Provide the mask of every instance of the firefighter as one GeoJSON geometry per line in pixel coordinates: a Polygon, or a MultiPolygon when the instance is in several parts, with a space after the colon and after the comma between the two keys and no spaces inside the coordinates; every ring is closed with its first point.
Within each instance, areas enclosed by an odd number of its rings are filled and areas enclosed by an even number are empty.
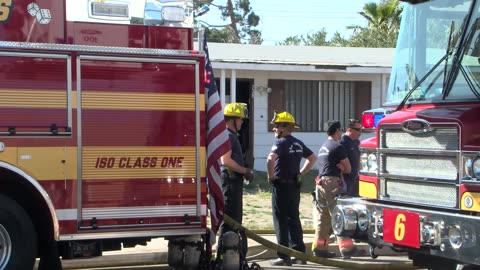
{"type": "MultiPolygon", "coordinates": [[[[244,166],[244,160],[241,145],[239,141],[238,134],[244,119],[248,117],[248,111],[245,103],[230,103],[225,106],[224,111],[224,115],[229,138],[231,145],[231,150],[221,157],[221,176],[223,181],[222,186],[222,190],[224,195],[225,205],[225,213],[240,224],[242,223],[243,207],[243,180],[253,181],[254,175],[254,171],[244,166]]],[[[219,237],[217,247],[217,258],[221,259],[223,251],[223,237],[226,232],[233,231],[232,227],[223,221],[219,230],[219,237]]],[[[243,231],[241,232],[241,256],[246,257],[247,249],[247,237],[243,231]]]]}
{"type": "Polygon", "coordinates": [[[361,153],[359,147],[360,142],[359,139],[361,135],[362,131],[362,125],[359,120],[355,119],[349,119],[347,128],[345,134],[341,138],[340,144],[344,146],[347,152],[347,154],[351,167],[351,172],[343,175],[346,186],[347,186],[346,195],[353,197],[359,197],[359,180],[360,158],[361,153]]]}
{"type": "MultiPolygon", "coordinates": [[[[327,258],[335,257],[334,253],[328,251],[329,238],[332,233],[331,220],[332,211],[336,204],[336,198],[344,192],[344,183],[342,173],[351,173],[351,167],[345,147],[339,143],[343,132],[341,125],[339,121],[334,121],[329,123],[327,131],[328,138],[322,145],[319,151],[318,162],[319,173],[316,179],[316,198],[317,206],[314,211],[314,219],[316,224],[315,233],[315,238],[312,244],[312,252],[315,256],[327,258]]],[[[361,251],[355,248],[352,238],[337,236],[337,240],[340,252],[343,258],[347,259],[353,256],[363,255],[361,251]]]]}
{"type": "MultiPolygon", "coordinates": [[[[267,158],[267,168],[268,180],[272,187],[272,210],[274,227],[278,244],[287,247],[289,247],[300,252],[305,253],[305,245],[303,239],[303,231],[299,216],[299,211],[301,180],[301,176],[305,175],[315,163],[317,159],[316,155],[301,141],[291,135],[293,131],[299,127],[295,122],[294,116],[287,112],[275,113],[271,122],[276,139],[267,158]],[[301,169],[300,167],[302,158],[307,159],[301,169]]],[[[279,258],[271,260],[269,264],[276,265],[290,265],[293,263],[302,264],[306,264],[306,260],[298,260],[281,253],[277,253],[279,258]]]]}

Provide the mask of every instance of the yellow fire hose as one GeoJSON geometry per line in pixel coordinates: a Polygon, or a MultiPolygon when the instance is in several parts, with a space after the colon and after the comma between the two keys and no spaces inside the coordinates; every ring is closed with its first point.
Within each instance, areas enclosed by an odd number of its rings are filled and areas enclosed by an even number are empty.
{"type": "Polygon", "coordinates": [[[230,217],[228,215],[224,215],[223,219],[226,223],[232,227],[237,230],[239,229],[244,230],[246,235],[251,239],[268,248],[287,255],[293,257],[315,263],[320,264],[327,266],[343,268],[356,269],[370,269],[374,270],[379,269],[399,270],[404,269],[410,269],[414,268],[411,262],[393,263],[357,263],[353,261],[337,260],[328,259],[309,255],[297,251],[277,244],[267,240],[256,234],[244,227],[239,224],[230,217]]]}

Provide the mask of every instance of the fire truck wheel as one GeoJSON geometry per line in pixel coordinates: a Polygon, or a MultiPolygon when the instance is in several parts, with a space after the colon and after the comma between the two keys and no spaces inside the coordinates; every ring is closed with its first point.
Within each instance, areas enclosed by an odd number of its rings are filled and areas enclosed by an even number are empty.
{"type": "Polygon", "coordinates": [[[35,261],[37,249],[37,236],[32,221],[24,209],[13,200],[3,195],[0,195],[0,269],[8,270],[29,269],[33,269],[35,261]]]}

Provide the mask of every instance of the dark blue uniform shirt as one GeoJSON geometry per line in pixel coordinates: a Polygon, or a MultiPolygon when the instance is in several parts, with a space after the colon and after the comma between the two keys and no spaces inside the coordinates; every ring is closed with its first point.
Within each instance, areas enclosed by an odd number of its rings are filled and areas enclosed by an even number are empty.
{"type": "Polygon", "coordinates": [[[347,151],[347,155],[351,165],[351,173],[347,174],[344,174],[344,178],[346,182],[352,182],[357,179],[358,179],[359,176],[358,171],[359,173],[360,161],[360,152],[359,147],[360,141],[358,140],[352,140],[349,136],[343,135],[341,139],[340,144],[344,146],[347,151]]]}
{"type": "Polygon", "coordinates": [[[300,171],[300,165],[302,158],[307,158],[313,153],[303,142],[292,136],[290,135],[277,139],[272,147],[271,152],[278,155],[277,161],[275,159],[274,176],[284,180],[295,180],[300,171]]]}
{"type": "MultiPolygon", "coordinates": [[[[228,134],[231,145],[231,158],[241,166],[244,167],[243,153],[242,150],[241,146],[237,133],[229,129],[226,130],[228,130],[228,134]]],[[[226,169],[223,165],[222,167],[222,171],[226,169]]]]}
{"type": "Polygon", "coordinates": [[[332,139],[327,139],[322,145],[319,151],[318,159],[319,171],[319,176],[331,176],[340,177],[340,171],[337,167],[337,165],[343,159],[347,158],[347,154],[345,149],[343,145],[336,141],[332,139]]]}

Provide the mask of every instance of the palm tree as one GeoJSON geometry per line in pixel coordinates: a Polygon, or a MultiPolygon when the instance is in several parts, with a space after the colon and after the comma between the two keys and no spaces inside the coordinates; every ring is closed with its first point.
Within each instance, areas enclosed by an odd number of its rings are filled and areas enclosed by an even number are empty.
{"type": "Polygon", "coordinates": [[[366,3],[362,9],[364,10],[358,13],[367,20],[367,27],[363,27],[356,25],[349,26],[346,28],[354,30],[351,41],[353,46],[376,47],[391,47],[395,46],[396,41],[400,24],[401,14],[403,9],[398,0],[383,0],[378,4],[374,2],[366,3]]]}
{"type": "Polygon", "coordinates": [[[376,2],[369,2],[371,3],[366,3],[363,8],[363,11],[359,12],[360,15],[365,18],[368,22],[368,27],[373,27],[377,28],[381,25],[384,20],[385,19],[380,16],[379,8],[379,4],[378,6],[376,2]]]}
{"type": "MultiPolygon", "coordinates": [[[[400,23],[401,13],[403,8],[400,5],[398,0],[384,0],[379,4],[374,2],[366,3],[363,8],[363,11],[358,13],[367,20],[367,27],[372,29],[376,29],[387,33],[390,29],[394,28],[398,29],[400,23]]],[[[362,29],[363,27],[355,25],[349,26],[346,28],[357,30],[362,29]]]]}

